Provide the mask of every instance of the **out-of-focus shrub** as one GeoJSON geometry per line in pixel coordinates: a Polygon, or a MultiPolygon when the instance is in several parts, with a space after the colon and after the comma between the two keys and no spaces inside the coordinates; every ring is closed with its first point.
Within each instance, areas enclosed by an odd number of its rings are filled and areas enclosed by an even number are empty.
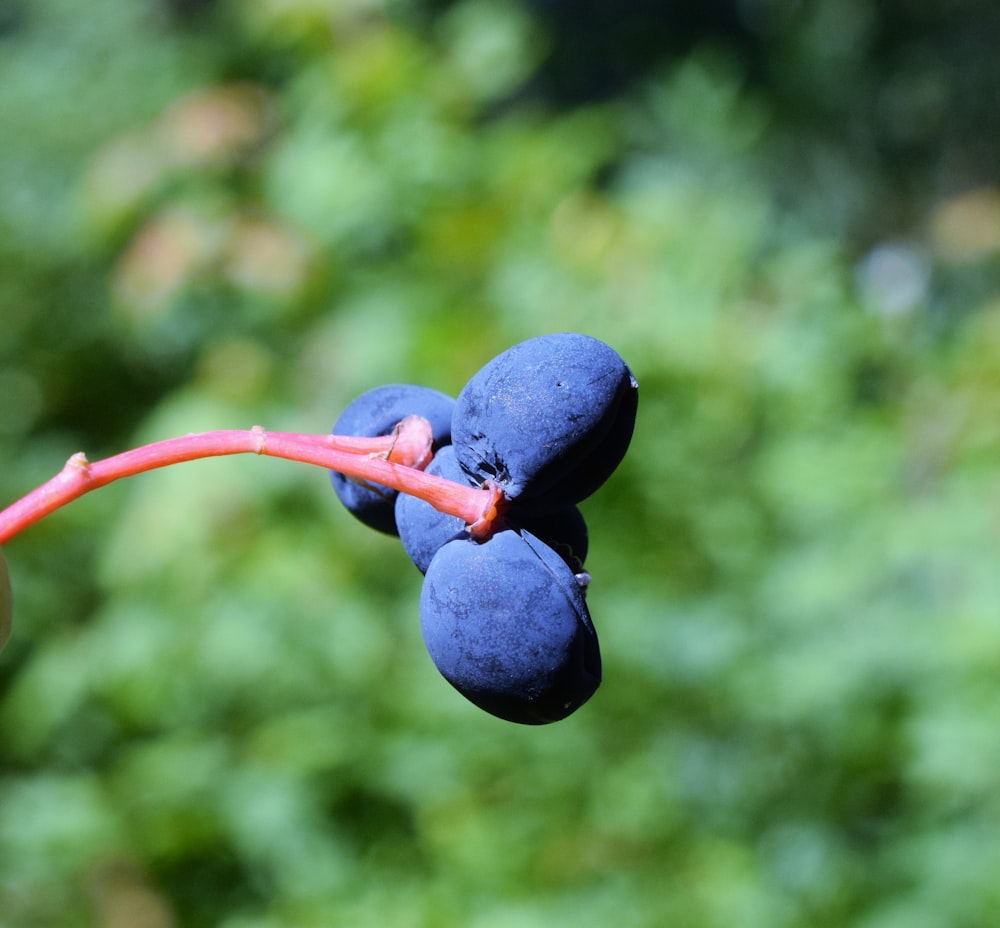
{"type": "MultiPolygon", "coordinates": [[[[582,330],[610,342],[637,372],[642,396],[634,446],[613,480],[584,506],[591,527],[590,600],[605,654],[605,685],[580,713],[558,725],[529,730],[495,720],[466,703],[439,678],[423,651],[416,614],[420,578],[393,540],[367,532],[339,508],[322,471],[244,457],[184,465],[103,490],[44,521],[6,547],[16,602],[15,628],[0,668],[0,925],[406,926],[716,926],[985,924],[996,909],[997,739],[1000,585],[996,579],[1000,300],[995,182],[938,198],[925,223],[900,223],[889,240],[832,236],[850,224],[816,222],[814,203],[847,203],[878,174],[846,171],[853,148],[819,147],[816,197],[786,199],[797,169],[776,159],[793,127],[783,98],[746,82],[739,60],[705,48],[660,63],[621,93],[567,106],[531,88],[553,40],[524,8],[475,0],[424,17],[413,6],[300,0],[192,7],[99,0],[84,15],[63,0],[39,0],[0,27],[0,487],[6,502],[39,483],[82,447],[93,457],[184,432],[255,424],[324,432],[353,395],[384,381],[418,381],[455,393],[478,366],[511,343],[544,331],[582,330]]],[[[796,32],[798,57],[767,59],[790,97],[833,65],[865,57],[846,40],[873,27],[832,1],[814,15],[832,30],[796,32]],[[827,57],[807,67],[821,32],[827,57]]]]}

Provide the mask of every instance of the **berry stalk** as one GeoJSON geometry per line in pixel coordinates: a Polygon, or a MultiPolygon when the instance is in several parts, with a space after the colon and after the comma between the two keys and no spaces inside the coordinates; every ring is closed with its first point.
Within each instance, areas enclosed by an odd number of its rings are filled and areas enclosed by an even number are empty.
{"type": "Polygon", "coordinates": [[[422,469],[431,459],[430,425],[416,415],[403,420],[392,435],[373,439],[328,435],[268,432],[258,425],[249,430],[220,430],[159,441],[92,463],[82,452],[72,455],[59,473],[0,513],[0,545],[28,527],[82,495],[119,479],[186,461],[244,453],[272,456],[315,465],[419,497],[440,511],[463,519],[475,535],[488,536],[493,520],[498,518],[503,494],[496,488],[479,489],[423,473],[422,469]]]}

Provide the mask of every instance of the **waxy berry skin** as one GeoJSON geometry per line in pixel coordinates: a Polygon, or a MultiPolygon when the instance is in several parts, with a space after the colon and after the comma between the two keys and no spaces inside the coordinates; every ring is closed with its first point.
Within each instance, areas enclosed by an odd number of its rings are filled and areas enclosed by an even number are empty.
{"type": "Polygon", "coordinates": [[[601,683],[601,658],[597,634],[586,605],[583,587],[567,564],[549,547],[528,532],[507,529],[480,544],[462,536],[443,545],[434,556],[426,573],[421,596],[421,626],[427,650],[441,674],[470,701],[499,718],[524,724],[545,724],[565,718],[589,699],[601,683]]]}
{"type": "Polygon", "coordinates": [[[495,357],[470,379],[457,398],[450,435],[461,467],[473,482],[494,481],[523,508],[552,509],[581,501],[595,491],[619,465],[632,436],[637,405],[637,382],[625,363],[612,348],[588,335],[561,333],[528,339],[495,357]]]}
{"type": "MultiPolygon", "coordinates": [[[[400,421],[410,415],[420,415],[431,423],[434,449],[449,444],[454,401],[452,397],[428,387],[403,384],[391,384],[374,388],[353,400],[338,418],[331,431],[334,435],[373,437],[389,435],[400,421]]],[[[333,488],[344,505],[359,520],[370,527],[390,535],[397,535],[394,511],[397,492],[376,484],[355,480],[332,470],[331,477],[333,488]]]]}

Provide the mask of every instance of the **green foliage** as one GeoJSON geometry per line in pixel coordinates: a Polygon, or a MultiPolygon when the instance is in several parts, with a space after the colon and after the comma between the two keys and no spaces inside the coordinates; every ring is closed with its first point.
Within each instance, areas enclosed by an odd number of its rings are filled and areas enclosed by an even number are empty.
{"type": "Polygon", "coordinates": [[[0,650],[5,645],[11,633],[13,618],[13,608],[12,591],[9,576],[9,570],[2,549],[0,549],[0,650]]]}
{"type": "MultiPolygon", "coordinates": [[[[437,674],[423,650],[416,614],[420,579],[395,541],[367,531],[339,508],[323,472],[285,462],[236,457],[158,471],[86,497],[6,545],[18,621],[0,663],[0,926],[463,926],[856,926],[988,925],[998,908],[1000,645],[996,458],[1000,452],[1000,297],[995,188],[946,200],[899,254],[828,236],[781,198],[772,141],[790,130],[718,52],[689,54],[616,99],[559,111],[513,93],[543,55],[545,45],[520,7],[469,0],[421,31],[400,7],[304,0],[218,5],[186,28],[148,4],[38,0],[0,41],[0,492],[5,503],[43,481],[78,449],[94,457],[188,431],[255,425],[323,432],[352,397],[382,382],[415,381],[455,393],[478,366],[514,342],[547,331],[580,330],[611,343],[637,372],[641,395],[635,444],[611,482],[583,506],[591,528],[590,601],[605,655],[605,685],[575,717],[537,730],[499,722],[466,703],[437,674]],[[933,283],[898,297],[925,270],[933,283]]],[[[843,30],[828,54],[840,61],[854,48],[843,30]]]]}

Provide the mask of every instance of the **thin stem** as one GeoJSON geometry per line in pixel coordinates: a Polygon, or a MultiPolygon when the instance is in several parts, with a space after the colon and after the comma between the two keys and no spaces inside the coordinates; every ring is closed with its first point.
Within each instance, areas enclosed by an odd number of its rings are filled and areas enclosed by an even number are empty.
{"type": "Polygon", "coordinates": [[[476,537],[487,537],[504,501],[498,488],[478,489],[424,473],[420,468],[429,460],[429,425],[418,417],[409,417],[419,422],[402,422],[397,431],[374,450],[372,441],[333,435],[303,435],[295,433],[270,433],[258,426],[248,430],[224,430],[194,434],[152,443],[93,463],[81,452],[72,456],[59,473],[0,513],[0,545],[31,525],[84,494],[119,479],[184,461],[243,453],[265,455],[312,464],[422,498],[439,511],[462,518],[476,537]]]}
{"type": "Polygon", "coordinates": [[[321,435],[280,432],[268,432],[269,439],[281,439],[303,444],[311,444],[357,454],[364,454],[422,470],[432,460],[433,432],[430,423],[422,416],[412,415],[401,420],[389,435],[370,437],[325,434],[321,435]]]}

